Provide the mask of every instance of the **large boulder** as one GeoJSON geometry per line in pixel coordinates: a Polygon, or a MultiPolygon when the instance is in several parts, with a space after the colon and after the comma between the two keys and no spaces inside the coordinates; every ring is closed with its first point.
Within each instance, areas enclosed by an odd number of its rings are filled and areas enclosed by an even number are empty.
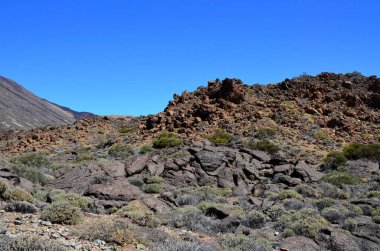
{"type": "Polygon", "coordinates": [[[319,247],[312,239],[300,236],[292,236],[294,237],[289,237],[285,239],[281,242],[281,250],[298,251],[319,251],[320,249],[319,247]]]}
{"type": "Polygon", "coordinates": [[[226,161],[226,159],[225,155],[219,152],[213,152],[202,150],[204,151],[197,152],[195,155],[196,160],[200,163],[202,168],[207,172],[212,172],[222,165],[222,163],[226,161]]]}
{"type": "Polygon", "coordinates": [[[295,165],[294,171],[292,176],[295,176],[301,178],[303,181],[308,182],[314,182],[320,180],[324,175],[324,174],[312,168],[307,164],[303,161],[299,161],[296,166],[295,165]]]}

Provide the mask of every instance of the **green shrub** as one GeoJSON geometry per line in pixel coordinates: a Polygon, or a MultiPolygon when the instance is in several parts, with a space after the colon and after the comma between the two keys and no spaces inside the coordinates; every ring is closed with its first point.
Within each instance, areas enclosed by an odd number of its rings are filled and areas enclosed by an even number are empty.
{"type": "Polygon", "coordinates": [[[10,161],[12,170],[18,175],[27,179],[31,181],[36,184],[45,185],[49,180],[49,176],[45,175],[44,170],[51,170],[51,163],[48,158],[46,154],[38,152],[32,152],[30,153],[26,153],[16,157],[11,158],[10,161]]]}
{"type": "Polygon", "coordinates": [[[327,157],[323,159],[324,163],[327,165],[335,167],[338,167],[346,164],[347,160],[346,156],[341,152],[332,152],[328,154],[327,157]]]}
{"type": "Polygon", "coordinates": [[[112,157],[118,159],[126,159],[132,155],[134,154],[134,152],[131,146],[127,145],[114,145],[109,149],[108,154],[112,157]]]}
{"type": "Polygon", "coordinates": [[[256,138],[261,139],[270,139],[274,138],[276,134],[276,130],[272,128],[260,128],[255,135],[256,138]]]}
{"type": "Polygon", "coordinates": [[[281,201],[282,200],[290,198],[294,198],[299,200],[303,200],[303,196],[301,195],[297,192],[293,190],[285,190],[278,193],[278,197],[281,201]]]}
{"type": "Polygon", "coordinates": [[[163,178],[159,176],[152,176],[148,178],[146,182],[148,184],[159,184],[163,182],[163,178]]]}
{"type": "Polygon", "coordinates": [[[351,218],[347,218],[344,223],[343,228],[351,232],[352,231],[354,231],[357,227],[357,223],[358,225],[357,221],[351,218]]]}
{"type": "Polygon", "coordinates": [[[150,183],[152,184],[146,184],[144,187],[144,191],[147,193],[161,193],[163,189],[163,186],[160,184],[154,183],[150,183]]]}
{"type": "Polygon", "coordinates": [[[361,183],[362,182],[360,178],[353,175],[346,171],[335,170],[327,174],[323,177],[322,178],[323,181],[330,183],[339,187],[341,187],[344,185],[356,185],[361,183]]]}
{"type": "Polygon", "coordinates": [[[252,149],[264,151],[271,154],[275,154],[279,149],[279,147],[270,141],[266,139],[262,140],[261,140],[255,143],[254,142],[252,139],[248,144],[248,147],[252,149]]]}
{"type": "Polygon", "coordinates": [[[321,210],[325,208],[330,207],[336,204],[338,202],[334,199],[329,197],[324,197],[314,202],[318,209],[321,210]]]}
{"type": "Polygon", "coordinates": [[[329,207],[322,210],[321,215],[330,222],[333,223],[337,224],[338,223],[345,218],[348,212],[349,212],[348,209],[343,206],[338,206],[334,205],[336,206],[329,207]]]}
{"type": "Polygon", "coordinates": [[[144,145],[146,146],[142,146],[139,152],[140,154],[151,153],[149,152],[154,152],[155,150],[152,146],[144,145]]]}
{"type": "Polygon", "coordinates": [[[119,132],[122,133],[127,133],[135,131],[139,129],[139,127],[137,126],[126,126],[128,127],[124,127],[120,128],[119,132]]]}
{"type": "Polygon", "coordinates": [[[215,129],[215,131],[210,135],[206,138],[215,144],[218,145],[224,144],[228,144],[230,142],[235,138],[223,129],[215,129]]]}
{"type": "Polygon", "coordinates": [[[375,198],[380,198],[380,191],[371,191],[367,193],[367,197],[370,198],[377,197],[375,198]]]}
{"type": "Polygon", "coordinates": [[[74,225],[80,222],[82,218],[81,210],[77,207],[72,206],[71,204],[65,201],[61,201],[45,206],[42,212],[40,217],[42,220],[49,221],[53,223],[63,224],[74,225]]]}
{"type": "Polygon", "coordinates": [[[378,215],[379,216],[375,216],[372,218],[374,222],[380,224],[380,216],[378,215]]]}
{"type": "Polygon", "coordinates": [[[267,219],[267,217],[262,213],[258,211],[254,210],[249,212],[244,216],[244,219],[242,220],[242,224],[246,226],[254,229],[263,227],[264,226],[267,219]]]}
{"type": "Polygon", "coordinates": [[[355,159],[366,158],[372,160],[379,161],[380,159],[380,143],[374,144],[367,144],[353,143],[343,148],[343,153],[347,158],[351,159],[355,159]]]}
{"type": "Polygon", "coordinates": [[[223,249],[223,250],[234,251],[250,251],[254,250],[261,251],[272,251],[273,249],[271,244],[268,240],[261,238],[254,238],[250,236],[246,236],[241,234],[226,234],[221,237],[219,242],[223,249]]]}
{"type": "Polygon", "coordinates": [[[91,219],[84,222],[77,227],[75,231],[76,234],[83,239],[93,241],[99,239],[105,241],[109,243],[115,243],[121,245],[128,242],[131,242],[133,238],[133,233],[132,235],[131,227],[125,219],[114,218],[108,217],[104,217],[99,219],[91,219]]]}
{"type": "Polygon", "coordinates": [[[38,236],[24,235],[20,235],[14,238],[9,238],[5,243],[2,239],[3,237],[0,238],[0,250],[9,251],[9,250],[26,251],[38,250],[41,251],[68,251],[69,249],[67,248],[62,244],[56,241],[50,240],[50,239],[38,236]]]}
{"type": "Polygon", "coordinates": [[[33,202],[34,200],[33,196],[28,192],[23,189],[19,188],[16,188],[12,189],[7,189],[4,193],[4,195],[3,195],[6,200],[13,201],[22,201],[33,202]]]}
{"type": "Polygon", "coordinates": [[[315,139],[320,140],[326,140],[330,138],[330,137],[329,133],[324,130],[320,129],[318,130],[314,133],[314,135],[315,139]]]}
{"type": "Polygon", "coordinates": [[[89,203],[88,200],[82,197],[78,194],[74,193],[60,193],[52,197],[52,199],[53,203],[57,203],[66,202],[75,207],[82,208],[82,209],[87,207],[89,203]]]}
{"type": "Polygon", "coordinates": [[[162,132],[154,142],[153,145],[154,148],[159,149],[169,147],[174,147],[182,144],[183,143],[182,139],[179,138],[179,136],[173,133],[166,132],[162,132]]]}
{"type": "Polygon", "coordinates": [[[8,188],[7,182],[6,184],[5,182],[0,180],[0,197],[2,197],[4,193],[8,188]]]}
{"type": "Polygon", "coordinates": [[[293,211],[287,212],[282,215],[279,220],[278,226],[283,230],[283,232],[289,233],[293,233],[296,235],[301,235],[316,240],[320,231],[322,227],[328,224],[328,222],[316,212],[310,209],[303,209],[299,211],[293,211]]]}
{"type": "Polygon", "coordinates": [[[295,186],[295,191],[299,193],[301,195],[308,198],[312,198],[319,197],[319,194],[317,190],[312,187],[305,184],[303,184],[296,187],[295,186]]]}

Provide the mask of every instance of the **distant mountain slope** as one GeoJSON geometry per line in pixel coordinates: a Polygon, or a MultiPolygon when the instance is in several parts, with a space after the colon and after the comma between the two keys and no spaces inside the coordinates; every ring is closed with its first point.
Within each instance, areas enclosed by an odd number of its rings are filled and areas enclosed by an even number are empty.
{"type": "Polygon", "coordinates": [[[12,80],[0,76],[0,130],[11,129],[29,129],[49,125],[55,125],[73,123],[76,119],[86,117],[82,115],[92,115],[85,113],[79,113],[52,103],[36,96],[12,80]]]}

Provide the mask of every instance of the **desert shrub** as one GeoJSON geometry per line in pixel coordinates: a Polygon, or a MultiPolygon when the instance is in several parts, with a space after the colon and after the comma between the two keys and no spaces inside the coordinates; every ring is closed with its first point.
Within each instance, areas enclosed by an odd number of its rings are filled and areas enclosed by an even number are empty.
{"type": "Polygon", "coordinates": [[[116,159],[126,159],[132,155],[134,154],[134,152],[131,146],[127,145],[114,145],[109,149],[108,154],[112,157],[116,159]]]}
{"type": "Polygon", "coordinates": [[[319,199],[314,202],[317,207],[320,210],[324,210],[322,209],[330,207],[336,204],[338,202],[334,199],[329,197],[324,197],[320,199],[319,199]]]}
{"type": "Polygon", "coordinates": [[[305,184],[303,184],[296,187],[295,186],[295,191],[299,193],[301,195],[308,198],[314,198],[319,196],[319,194],[317,190],[312,187],[305,184]]]}
{"type": "Polygon", "coordinates": [[[347,160],[346,156],[341,152],[330,152],[323,160],[324,164],[330,167],[335,167],[335,168],[346,164],[347,160]]]}
{"type": "Polygon", "coordinates": [[[374,222],[380,224],[380,215],[376,215],[378,216],[373,216],[373,218],[372,218],[374,222]]]}
{"type": "Polygon", "coordinates": [[[272,251],[273,249],[271,244],[268,240],[261,238],[254,238],[251,236],[247,236],[239,234],[225,234],[220,238],[219,242],[223,249],[223,250],[234,251],[249,251],[253,250],[258,251],[272,251]]]}
{"type": "Polygon", "coordinates": [[[201,187],[189,187],[178,189],[173,193],[175,193],[177,204],[181,200],[185,201],[185,199],[187,199],[191,201],[195,204],[182,204],[185,205],[194,205],[196,204],[202,201],[206,201],[218,203],[225,203],[226,201],[226,196],[232,193],[232,190],[229,188],[222,188],[207,186],[203,186],[201,187]]]}
{"type": "Polygon", "coordinates": [[[151,184],[159,184],[163,182],[163,178],[159,176],[152,176],[148,178],[146,182],[146,183],[151,184]]]}
{"type": "Polygon", "coordinates": [[[322,228],[324,226],[328,224],[326,220],[313,210],[309,209],[303,209],[299,211],[291,211],[284,213],[280,218],[277,227],[288,235],[292,233],[296,235],[301,235],[316,240],[318,236],[319,232],[322,228]]]}
{"type": "Polygon", "coordinates": [[[242,224],[246,226],[254,229],[263,227],[265,224],[267,220],[267,217],[261,212],[254,210],[252,210],[245,215],[242,221],[242,224]]]}
{"type": "Polygon", "coordinates": [[[223,129],[215,129],[215,131],[210,135],[206,138],[215,144],[218,145],[224,144],[228,144],[230,142],[235,138],[223,129]]]}
{"type": "Polygon", "coordinates": [[[13,189],[8,189],[5,191],[3,196],[6,200],[11,201],[22,201],[33,202],[34,200],[33,196],[28,192],[23,189],[19,188],[15,188],[13,189]]]}
{"type": "Polygon", "coordinates": [[[40,217],[42,220],[49,221],[53,223],[63,224],[74,225],[80,222],[82,218],[81,210],[77,207],[72,206],[71,204],[65,201],[61,201],[45,206],[42,212],[41,213],[40,217]]]}
{"type": "Polygon", "coordinates": [[[135,131],[136,131],[140,128],[137,126],[125,126],[127,127],[123,127],[119,129],[119,132],[122,133],[127,133],[135,131]]]}
{"type": "Polygon", "coordinates": [[[85,198],[81,197],[79,194],[73,193],[59,193],[52,197],[52,199],[53,203],[64,202],[66,202],[75,207],[82,208],[86,208],[89,203],[89,201],[85,198]]]}
{"type": "Polygon", "coordinates": [[[239,225],[238,221],[227,221],[216,219],[213,217],[208,217],[200,210],[191,206],[190,208],[186,208],[176,212],[172,215],[170,223],[174,227],[202,233],[207,234],[229,233],[235,231],[239,225]]]}
{"type": "Polygon", "coordinates": [[[276,134],[276,130],[272,128],[260,128],[255,135],[256,138],[261,139],[270,139],[274,138],[276,134]]]}
{"type": "Polygon", "coordinates": [[[332,206],[334,207],[329,207],[322,210],[321,215],[330,222],[333,223],[338,223],[345,219],[348,215],[349,212],[348,209],[343,206],[332,206]]]}
{"type": "Polygon", "coordinates": [[[372,191],[368,192],[366,196],[369,198],[374,198],[372,197],[380,198],[380,191],[372,191]]]}
{"type": "Polygon", "coordinates": [[[23,235],[12,238],[8,237],[4,235],[0,235],[0,250],[7,251],[15,250],[20,251],[30,251],[34,250],[43,251],[69,251],[66,247],[58,242],[42,237],[38,236],[23,235]]]}
{"type": "Polygon", "coordinates": [[[3,209],[8,212],[29,213],[32,214],[37,212],[37,208],[32,204],[28,202],[24,201],[14,201],[16,202],[7,203],[4,207],[3,209]]]}
{"type": "Polygon", "coordinates": [[[297,199],[285,199],[283,202],[285,209],[289,211],[290,210],[299,210],[305,207],[305,203],[297,199]]]}
{"type": "Polygon", "coordinates": [[[256,143],[252,140],[248,143],[248,147],[252,149],[264,151],[271,154],[276,154],[274,153],[278,152],[279,148],[276,144],[273,143],[269,140],[268,139],[264,139],[257,142],[256,143]]]}
{"type": "Polygon", "coordinates": [[[336,170],[329,173],[322,177],[322,180],[326,182],[330,183],[341,188],[342,188],[343,185],[356,185],[361,183],[362,182],[360,178],[353,175],[346,171],[340,170],[336,170]]]}
{"type": "Polygon", "coordinates": [[[43,185],[49,181],[49,177],[44,174],[51,169],[51,163],[47,157],[46,153],[36,152],[31,152],[29,153],[25,153],[19,156],[11,158],[10,161],[12,170],[18,175],[27,179],[35,183],[43,185]]]}
{"type": "Polygon", "coordinates": [[[379,161],[380,159],[380,143],[374,144],[367,144],[353,143],[343,148],[343,153],[346,157],[350,159],[354,159],[367,158],[367,159],[379,161]]]}
{"type": "Polygon", "coordinates": [[[358,215],[362,215],[363,213],[363,211],[360,206],[349,203],[344,204],[344,206],[353,214],[358,215]]]}
{"type": "Polygon", "coordinates": [[[152,183],[150,184],[146,184],[144,187],[144,191],[147,193],[161,193],[163,189],[163,188],[162,184],[152,183]]]}
{"type": "Polygon", "coordinates": [[[166,132],[162,132],[158,137],[153,143],[153,147],[157,149],[159,149],[169,147],[174,147],[182,144],[183,142],[183,140],[179,138],[179,136],[174,133],[166,132]]]}
{"type": "Polygon", "coordinates": [[[124,219],[108,217],[103,217],[98,219],[91,219],[84,222],[76,227],[75,233],[80,237],[84,239],[91,241],[99,239],[109,243],[115,243],[121,245],[132,241],[133,237],[130,224],[124,219]]]}
{"type": "Polygon", "coordinates": [[[352,231],[354,231],[357,227],[357,223],[358,225],[357,221],[351,218],[348,218],[344,221],[343,228],[351,232],[352,231]]]}
{"type": "Polygon", "coordinates": [[[282,200],[290,198],[294,198],[299,200],[303,200],[303,196],[299,194],[299,193],[294,190],[288,189],[290,190],[285,190],[278,193],[278,197],[281,201],[282,200]]]}
{"type": "Polygon", "coordinates": [[[140,154],[151,153],[149,152],[153,152],[156,150],[151,146],[145,145],[143,146],[142,146],[139,152],[140,154]]]}
{"type": "Polygon", "coordinates": [[[6,184],[5,182],[0,180],[0,197],[3,197],[3,195],[8,188],[7,182],[6,184]]]}
{"type": "Polygon", "coordinates": [[[118,210],[117,214],[123,217],[127,217],[133,221],[133,222],[143,226],[159,224],[158,223],[154,218],[154,214],[153,211],[149,209],[146,205],[139,200],[135,200],[130,202],[125,206],[118,210]]]}
{"type": "Polygon", "coordinates": [[[328,132],[324,130],[320,129],[318,130],[314,133],[314,135],[315,139],[320,140],[326,140],[330,138],[330,136],[328,132]]]}
{"type": "Polygon", "coordinates": [[[153,247],[151,244],[152,250],[159,251],[214,251],[215,249],[214,247],[209,245],[210,244],[203,243],[195,238],[188,238],[187,236],[184,238],[174,238],[172,237],[166,238],[160,242],[156,243],[155,242],[153,247]]]}

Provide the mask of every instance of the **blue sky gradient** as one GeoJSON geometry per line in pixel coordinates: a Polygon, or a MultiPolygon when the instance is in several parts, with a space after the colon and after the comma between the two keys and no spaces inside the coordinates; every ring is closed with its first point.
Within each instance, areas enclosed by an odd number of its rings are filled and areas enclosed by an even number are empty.
{"type": "Polygon", "coordinates": [[[380,0],[271,0],[265,1],[243,0],[135,0],[63,0],[59,1],[25,0],[6,1],[0,0],[1,11],[0,20],[0,75],[13,79],[39,96],[79,111],[88,111],[100,114],[146,115],[162,111],[174,93],[180,93],[184,90],[192,91],[209,80],[217,78],[234,77],[240,78],[246,83],[273,83],[305,73],[314,74],[325,71],[344,72],[358,71],[366,75],[380,75],[380,0]]]}

